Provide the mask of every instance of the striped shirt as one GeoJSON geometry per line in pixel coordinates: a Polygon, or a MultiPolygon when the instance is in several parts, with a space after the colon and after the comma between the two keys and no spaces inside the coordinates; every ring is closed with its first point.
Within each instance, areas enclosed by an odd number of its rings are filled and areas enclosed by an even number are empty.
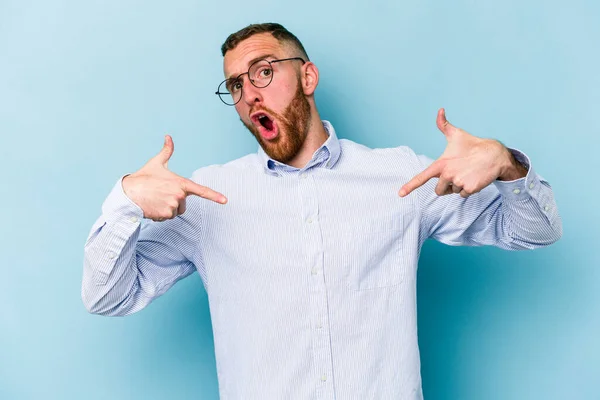
{"type": "Polygon", "coordinates": [[[551,244],[562,235],[562,226],[550,185],[536,173],[524,153],[511,149],[514,156],[529,169],[525,178],[509,182],[497,181],[465,200],[457,194],[442,196],[435,195],[436,178],[404,198],[398,196],[399,188],[433,161],[404,146],[375,150],[345,139],[338,139],[330,122],[322,121],[329,137],[305,167],[298,169],[270,159],[261,148],[254,153],[222,165],[212,165],[195,170],[190,179],[224,194],[229,200],[225,206],[194,196],[187,197],[187,212],[163,223],[144,219],[142,210],[125,195],[119,179],[102,206],[102,214],[93,226],[85,244],[82,298],[88,312],[112,316],[125,315],[140,311],[179,280],[197,271],[207,292],[213,328],[220,398],[226,399],[422,399],[416,314],[416,281],[419,253],[425,240],[431,238],[450,245],[492,245],[507,250],[532,249],[551,244]]]}

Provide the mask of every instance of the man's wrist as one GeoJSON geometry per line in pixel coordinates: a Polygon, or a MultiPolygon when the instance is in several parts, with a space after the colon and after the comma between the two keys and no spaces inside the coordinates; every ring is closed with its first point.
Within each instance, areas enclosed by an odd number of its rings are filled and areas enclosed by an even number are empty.
{"type": "Polygon", "coordinates": [[[125,195],[129,197],[129,195],[130,195],[128,191],[130,188],[130,184],[131,174],[124,175],[121,181],[123,191],[125,194],[125,195]]]}
{"type": "Polygon", "coordinates": [[[516,159],[510,150],[505,147],[504,146],[506,154],[506,161],[505,165],[501,170],[501,172],[497,179],[500,181],[512,181],[523,178],[527,175],[528,169],[516,159]]]}

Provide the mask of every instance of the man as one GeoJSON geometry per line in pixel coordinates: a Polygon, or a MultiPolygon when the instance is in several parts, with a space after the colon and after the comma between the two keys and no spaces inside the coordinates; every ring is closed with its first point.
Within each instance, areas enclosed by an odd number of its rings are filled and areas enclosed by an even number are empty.
{"type": "Polygon", "coordinates": [[[84,304],[90,312],[105,315],[125,315],[139,311],[181,279],[198,270],[208,295],[213,326],[220,395],[229,399],[422,399],[416,316],[416,271],[421,246],[428,237],[450,245],[491,245],[510,250],[539,248],[559,240],[563,229],[549,184],[534,172],[527,156],[494,140],[477,138],[447,122],[443,108],[438,111],[437,124],[449,143],[438,161],[417,155],[409,148],[372,149],[337,137],[331,124],[320,119],[313,95],[319,81],[319,72],[296,37],[279,24],[258,24],[230,35],[223,46],[225,80],[216,92],[225,103],[235,106],[241,120],[260,144],[258,152],[224,164],[197,169],[189,180],[167,170],[174,147],[171,137],[166,135],[163,149],[138,171],[119,180],[103,205],[101,217],[95,223],[86,242],[82,294],[84,304]]]}

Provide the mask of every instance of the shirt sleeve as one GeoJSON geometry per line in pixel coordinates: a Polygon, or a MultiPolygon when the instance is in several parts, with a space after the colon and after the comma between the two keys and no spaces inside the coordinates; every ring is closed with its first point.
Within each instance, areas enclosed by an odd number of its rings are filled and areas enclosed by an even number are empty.
{"type": "MultiPolygon", "coordinates": [[[[423,239],[431,238],[449,245],[457,245],[476,246],[491,245],[508,250],[534,249],[554,243],[562,236],[562,224],[550,184],[546,180],[536,173],[528,157],[517,149],[509,149],[516,159],[528,169],[527,175],[523,178],[512,181],[495,181],[479,192],[465,199],[458,194],[439,196],[434,192],[438,179],[432,179],[415,191],[418,195],[419,206],[422,211],[421,217],[422,235],[423,239]]],[[[432,159],[421,155],[416,156],[419,173],[432,163],[432,159]]]]}
{"type": "Polygon", "coordinates": [[[196,266],[192,261],[198,246],[199,232],[199,216],[198,203],[187,199],[185,213],[173,219],[160,222],[143,219],[143,210],[125,195],[122,186],[123,175],[117,182],[103,204],[101,215],[92,226],[84,247],[84,257],[81,296],[86,309],[91,313],[112,316],[127,315],[141,310],[156,298],[163,294],[179,280],[194,272],[196,266]]]}

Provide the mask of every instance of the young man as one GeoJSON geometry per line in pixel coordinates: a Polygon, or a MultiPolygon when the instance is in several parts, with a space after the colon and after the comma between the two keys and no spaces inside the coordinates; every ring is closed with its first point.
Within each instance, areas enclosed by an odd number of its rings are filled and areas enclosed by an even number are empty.
{"type": "Polygon", "coordinates": [[[494,140],[478,138],[450,124],[441,108],[436,120],[449,145],[437,161],[417,155],[407,147],[373,150],[348,140],[339,140],[330,122],[320,120],[313,95],[319,81],[319,72],[296,37],[279,24],[250,25],[229,37],[223,46],[225,80],[216,92],[226,104],[234,105],[242,121],[260,144],[258,152],[228,163],[199,168],[189,180],[169,171],[167,164],[174,150],[172,139],[167,135],[162,151],[138,171],[119,180],[104,203],[101,216],[94,225],[86,242],[82,294],[83,302],[90,312],[105,315],[127,315],[141,310],[179,280],[198,270],[208,295],[213,326],[220,393],[227,399],[422,399],[416,317],[416,271],[421,246],[428,237],[452,245],[493,245],[508,250],[531,249],[551,244],[560,238],[562,229],[550,185],[534,172],[527,156],[494,140]]]}

